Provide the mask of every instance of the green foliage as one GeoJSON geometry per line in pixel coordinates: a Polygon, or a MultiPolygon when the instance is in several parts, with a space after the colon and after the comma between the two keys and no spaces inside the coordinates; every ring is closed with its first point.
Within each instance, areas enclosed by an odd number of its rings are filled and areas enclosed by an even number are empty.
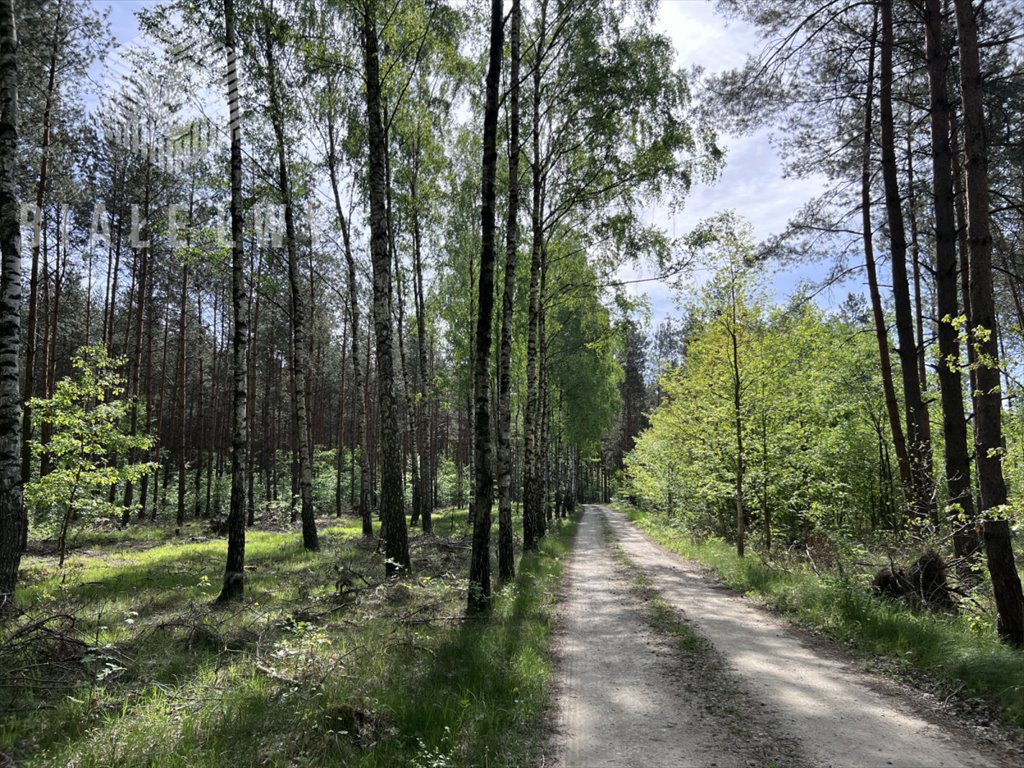
{"type": "MultiPolygon", "coordinates": [[[[314,450],[313,477],[313,490],[314,508],[321,514],[334,513],[336,494],[338,487],[338,449],[325,449],[317,446],[314,450]]],[[[350,452],[344,451],[342,456],[341,483],[341,497],[343,505],[347,505],[350,495],[350,470],[352,458],[350,452]]],[[[355,469],[358,485],[358,476],[359,470],[357,464],[355,469]]]]}
{"type": "Polygon", "coordinates": [[[1003,423],[1006,451],[1003,461],[1003,470],[1009,492],[1008,504],[1005,513],[1009,519],[1011,527],[1018,536],[1024,531],[1024,387],[1016,381],[1010,388],[1008,405],[1003,423]]]}
{"type": "Polygon", "coordinates": [[[125,382],[120,370],[125,362],[123,358],[111,358],[103,345],[82,347],[71,361],[77,375],[60,380],[51,399],[33,399],[30,404],[38,419],[53,426],[50,442],[32,441],[34,455],[48,457],[51,470],[26,485],[26,500],[38,526],[58,532],[62,563],[69,525],[74,518],[84,521],[119,515],[124,508],[109,501],[107,494],[112,487],[129,482],[136,482],[155,467],[151,462],[131,462],[132,455],[149,449],[153,441],[149,435],[128,433],[124,427],[132,402],[125,398],[125,382]]]}
{"type": "Polygon", "coordinates": [[[563,427],[566,441],[580,449],[581,453],[594,455],[599,451],[602,439],[609,433],[618,414],[619,398],[618,385],[622,377],[622,369],[614,355],[618,340],[612,330],[609,312],[597,298],[594,271],[581,251],[571,241],[556,243],[549,247],[549,258],[559,261],[559,279],[576,289],[561,297],[552,307],[547,318],[551,377],[559,394],[563,427]]]}
{"type": "MultiPolygon", "coordinates": [[[[456,504],[460,491],[459,471],[455,462],[449,457],[445,456],[440,459],[437,469],[437,494],[440,505],[445,506],[456,504]]],[[[464,495],[470,492],[468,488],[472,481],[468,476],[468,470],[463,470],[463,476],[461,480],[461,493],[464,495]]]]}
{"type": "Polygon", "coordinates": [[[748,521],[767,542],[769,533],[780,534],[787,542],[801,541],[818,527],[859,531],[898,524],[891,514],[893,488],[879,482],[892,477],[884,412],[869,326],[863,318],[841,313],[829,316],[807,303],[775,308],[755,287],[756,267],[749,267],[750,245],[727,237],[717,255],[721,270],[691,308],[684,356],[679,365],[665,369],[659,381],[662,398],[628,460],[629,493],[639,501],[677,517],[696,535],[730,536],[734,514],[735,474],[743,470],[748,521]],[[737,451],[736,418],[741,424],[743,452],[737,451]],[[734,384],[738,374],[740,403],[737,411],[734,384]]]}

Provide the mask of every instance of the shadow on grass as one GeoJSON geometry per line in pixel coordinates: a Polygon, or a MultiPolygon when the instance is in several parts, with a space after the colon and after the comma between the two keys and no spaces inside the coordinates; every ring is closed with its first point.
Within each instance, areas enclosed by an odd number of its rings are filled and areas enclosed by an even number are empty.
{"type": "MultiPolygon", "coordinates": [[[[184,691],[198,687],[213,672],[213,688],[221,683],[215,677],[234,663],[235,653],[258,641],[273,646],[284,630],[281,621],[298,602],[291,598],[304,584],[321,585],[334,562],[365,562],[362,568],[369,571],[372,554],[346,543],[346,531],[337,528],[324,535],[321,553],[307,553],[295,534],[252,533],[249,562],[253,567],[246,602],[221,610],[213,610],[223,566],[224,541],[163,545],[145,551],[131,550],[126,559],[91,555],[70,572],[75,580],[62,584],[68,572],[50,573],[22,597],[29,612],[22,623],[31,623],[34,617],[59,613],[75,616],[76,636],[86,641],[85,654],[77,650],[73,656],[7,659],[18,667],[0,670],[0,750],[20,754],[51,750],[58,756],[49,764],[43,755],[35,763],[62,765],[68,755],[98,760],[101,766],[110,755],[92,745],[101,733],[163,729],[156,715],[145,717],[144,699],[150,691],[164,708],[184,691]],[[39,671],[25,678],[20,667],[56,664],[70,671],[57,685],[38,685],[39,671]],[[144,711],[136,718],[136,706],[144,711]]],[[[237,705],[251,716],[260,689],[242,706],[249,678],[237,693],[237,705]]],[[[152,746],[160,740],[147,736],[139,738],[152,746]]]]}
{"type": "MultiPolygon", "coordinates": [[[[107,604],[132,605],[142,618],[190,600],[197,601],[215,597],[219,586],[227,544],[225,539],[197,543],[164,543],[143,551],[127,550],[123,557],[129,560],[124,564],[110,562],[122,556],[115,552],[92,555],[75,554],[63,571],[49,570],[44,577],[37,565],[35,581],[20,595],[21,604],[31,611],[55,592],[64,592],[82,607],[85,617],[95,608],[107,604]]],[[[326,529],[322,537],[324,546],[321,553],[308,553],[295,533],[250,532],[247,543],[247,566],[251,588],[256,591],[263,590],[271,578],[278,587],[279,577],[325,562],[327,554],[352,537],[347,529],[326,529]]]]}
{"type": "MultiPolygon", "coordinates": [[[[291,535],[253,534],[249,562],[255,566],[244,605],[226,612],[211,610],[209,590],[190,612],[179,599],[203,573],[219,580],[222,541],[137,553],[143,560],[116,571],[96,573],[107,598],[152,613],[130,650],[130,671],[114,672],[107,681],[84,679],[78,688],[41,695],[37,703],[53,709],[21,712],[0,727],[0,751],[32,756],[33,765],[213,767],[222,765],[295,764],[322,766],[468,765],[523,765],[537,753],[548,699],[549,649],[553,609],[575,522],[558,524],[541,543],[541,551],[521,558],[517,579],[499,591],[491,619],[447,624],[406,624],[391,611],[417,605],[397,588],[358,605],[358,613],[311,620],[308,651],[317,671],[314,684],[292,685],[272,671],[279,664],[287,677],[290,662],[275,654],[300,647],[296,627],[280,621],[297,603],[286,599],[302,577],[315,584],[323,571],[342,561],[375,578],[380,556],[350,540],[329,543],[320,554],[308,555],[291,535]],[[241,655],[225,653],[223,638],[265,610],[259,642],[241,655]],[[167,630],[151,631],[161,614],[212,629],[208,639],[183,622],[167,630]],[[321,632],[329,643],[316,645],[321,632]],[[384,599],[384,615],[375,612],[384,599]]],[[[449,614],[461,610],[465,593],[455,578],[441,572],[421,582],[429,591],[420,598],[443,605],[449,614]]]]}
{"type": "Polygon", "coordinates": [[[360,766],[381,766],[401,764],[476,765],[529,765],[544,735],[543,720],[548,703],[550,667],[549,651],[555,601],[576,525],[575,519],[559,523],[541,542],[540,551],[522,556],[516,580],[497,592],[492,616],[476,620],[466,619],[448,632],[448,638],[433,646],[432,652],[410,657],[410,664],[382,682],[378,694],[398,726],[398,738],[365,756],[360,766]]]}

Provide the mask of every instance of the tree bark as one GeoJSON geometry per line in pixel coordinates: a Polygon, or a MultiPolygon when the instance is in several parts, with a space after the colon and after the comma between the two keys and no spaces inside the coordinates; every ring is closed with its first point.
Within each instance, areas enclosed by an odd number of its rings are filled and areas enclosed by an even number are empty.
{"type": "MultiPolygon", "coordinates": [[[[140,263],[138,285],[138,308],[135,320],[135,329],[129,378],[129,389],[132,399],[129,432],[132,437],[136,436],[138,431],[139,401],[141,390],[141,382],[143,347],[143,332],[146,315],[149,311],[147,300],[152,291],[150,284],[151,280],[149,273],[151,256],[148,245],[138,245],[140,263]]],[[[125,483],[122,516],[122,527],[128,524],[134,503],[134,483],[130,480],[125,483]]],[[[147,161],[143,210],[142,217],[148,227],[152,180],[152,164],[147,161]]],[[[137,452],[133,451],[129,460],[134,461],[138,459],[137,452]]]]}
{"type": "Polygon", "coordinates": [[[879,357],[884,398],[888,420],[904,494],[908,499],[912,497],[912,489],[909,458],[894,385],[888,335],[877,275],[873,241],[871,177],[875,56],[877,36],[877,13],[872,30],[865,100],[864,133],[861,186],[861,203],[863,243],[868,284],[879,357]]]}
{"type": "Polygon", "coordinates": [[[285,140],[283,98],[278,80],[272,31],[268,29],[266,43],[269,94],[271,102],[271,116],[278,158],[278,179],[284,207],[285,234],[290,292],[290,303],[292,334],[293,400],[295,434],[303,543],[305,550],[314,551],[320,549],[312,499],[312,475],[306,395],[306,386],[309,364],[306,330],[306,309],[300,284],[293,200],[285,140]]]}
{"type": "MultiPolygon", "coordinates": [[[[67,269],[67,248],[64,249],[63,267],[61,256],[61,238],[57,237],[55,242],[53,271],[50,270],[47,249],[43,249],[43,275],[45,302],[47,308],[45,337],[44,372],[44,393],[47,398],[53,398],[56,380],[56,350],[61,301],[63,278],[67,269]],[[51,279],[53,284],[52,293],[49,287],[51,279]]],[[[40,443],[44,446],[49,445],[52,437],[52,424],[44,421],[40,430],[40,443]]],[[[40,464],[40,475],[46,475],[51,471],[52,461],[50,454],[44,450],[40,464]]],[[[65,213],[63,210],[57,214],[59,222],[65,213]]]]}
{"type": "MultiPolygon", "coordinates": [[[[30,482],[32,455],[31,445],[32,429],[32,413],[27,404],[36,394],[35,378],[37,337],[37,316],[39,260],[41,239],[39,230],[42,224],[48,173],[51,138],[51,130],[61,29],[64,9],[63,3],[58,3],[56,12],[48,66],[48,72],[42,123],[40,167],[35,199],[35,217],[38,224],[32,241],[31,250],[27,323],[24,341],[25,355],[22,425],[22,484],[30,482]]],[[[28,523],[27,516],[23,510],[22,537],[22,549],[27,543],[28,523]]]]}
{"type": "Polygon", "coordinates": [[[230,128],[231,227],[232,305],[233,322],[232,353],[233,391],[232,396],[231,488],[228,520],[228,549],[223,584],[218,601],[240,600],[244,593],[245,540],[246,534],[246,472],[248,441],[248,380],[249,376],[248,353],[248,302],[244,271],[243,228],[241,109],[239,101],[239,83],[234,0],[224,0],[225,44],[227,55],[227,79],[230,128]]]}
{"type": "Polygon", "coordinates": [[[370,218],[370,248],[373,272],[373,305],[377,360],[377,384],[380,415],[380,465],[381,482],[380,507],[386,558],[386,573],[389,577],[410,571],[408,536],[403,501],[399,405],[396,390],[395,367],[390,307],[391,289],[391,267],[388,244],[385,180],[386,139],[382,119],[380,70],[376,20],[377,0],[368,0],[363,7],[362,28],[368,128],[368,175],[370,218]]]}
{"type": "Polygon", "coordinates": [[[21,247],[16,178],[18,159],[17,115],[18,111],[18,42],[16,33],[13,0],[0,0],[0,621],[14,616],[17,611],[15,592],[22,550],[22,528],[24,519],[20,445],[21,401],[19,387],[19,366],[21,319],[21,247]]]}
{"type": "MultiPolygon", "coordinates": [[[[165,312],[160,371],[161,371],[160,382],[157,392],[156,419],[154,437],[150,450],[149,460],[156,464],[153,473],[153,479],[152,508],[150,514],[150,519],[155,520],[160,506],[166,499],[166,490],[171,464],[169,457],[165,462],[162,469],[163,481],[158,493],[157,485],[161,475],[161,469],[159,459],[161,447],[165,444],[163,433],[167,372],[171,317],[170,304],[165,312]]],[[[173,441],[165,442],[173,447],[173,441]]]]}
{"type": "Polygon", "coordinates": [[[744,475],[745,471],[745,460],[743,434],[742,405],[742,382],[739,356],[737,302],[735,277],[730,287],[731,293],[731,324],[729,329],[731,345],[731,359],[733,392],[734,424],[736,442],[735,509],[736,550],[739,557],[743,557],[745,553],[744,475]]]}
{"type": "MultiPolygon", "coordinates": [[[[545,536],[547,527],[546,518],[547,482],[547,449],[544,416],[544,403],[546,398],[549,371],[547,358],[548,342],[546,327],[546,308],[548,265],[547,247],[542,235],[538,308],[536,320],[537,346],[537,377],[534,420],[535,426],[534,442],[533,501],[535,533],[538,540],[545,536]]],[[[540,211],[544,211],[544,195],[542,194],[540,211]]]]}
{"type": "Polygon", "coordinates": [[[342,480],[344,473],[345,420],[345,400],[348,354],[348,325],[343,322],[342,328],[341,351],[341,369],[339,389],[337,417],[337,439],[335,493],[335,516],[339,518],[342,516],[343,485],[342,480]]]}
{"type": "MultiPolygon", "coordinates": [[[[911,133],[908,129],[906,140],[907,208],[907,217],[910,233],[910,261],[912,265],[912,279],[914,299],[915,345],[915,353],[917,361],[918,375],[921,391],[926,394],[928,389],[925,351],[924,318],[922,291],[920,242],[916,206],[913,150],[911,133]]],[[[927,438],[930,444],[930,423],[927,438]]],[[[908,114],[908,123],[912,116],[908,114]]]]}
{"type": "MultiPolygon", "coordinates": [[[[257,260],[253,255],[256,250],[255,238],[251,236],[249,265],[250,275],[250,285],[255,296],[247,303],[250,309],[249,320],[250,333],[247,343],[248,368],[247,399],[248,404],[247,411],[246,483],[247,489],[247,527],[255,524],[256,496],[256,452],[255,447],[257,379],[257,363],[256,334],[259,328],[260,314],[260,295],[257,288],[262,271],[262,256],[257,260]]],[[[267,439],[265,432],[262,439],[267,439]]]]}
{"type": "Polygon", "coordinates": [[[175,416],[174,420],[177,454],[177,502],[176,523],[179,528],[184,525],[185,517],[186,452],[187,440],[186,407],[186,377],[187,371],[186,358],[187,304],[188,297],[189,265],[185,258],[182,265],[179,307],[178,340],[174,404],[175,416]]]}
{"type": "Polygon", "coordinates": [[[532,232],[528,318],[527,359],[527,390],[526,405],[523,417],[524,446],[523,465],[523,551],[535,551],[539,538],[538,519],[542,513],[536,508],[537,462],[538,342],[538,323],[540,307],[540,277],[542,265],[543,229],[542,193],[543,177],[542,161],[540,149],[541,115],[541,64],[544,52],[543,32],[545,28],[547,4],[543,1],[540,7],[539,36],[535,44],[533,71],[532,111],[533,115],[532,137],[532,193],[531,216],[532,232]]]}
{"type": "Polygon", "coordinates": [[[416,435],[415,413],[416,409],[405,349],[405,330],[404,277],[401,270],[397,248],[394,244],[394,234],[390,239],[394,269],[394,292],[396,300],[395,325],[396,323],[400,371],[404,394],[404,410],[411,480],[412,500],[412,524],[418,521],[421,509],[421,494],[419,456],[416,435]]]}
{"type": "Polygon", "coordinates": [[[956,237],[956,218],[954,202],[953,161],[949,132],[950,110],[947,76],[949,64],[943,41],[941,0],[925,0],[926,55],[929,81],[930,106],[929,110],[935,222],[935,267],[939,357],[937,369],[942,407],[948,506],[963,518],[952,522],[955,553],[959,557],[968,557],[979,549],[980,543],[974,531],[974,512],[966,420],[963,395],[958,334],[952,321],[960,315],[958,299],[956,237]]]}
{"type": "MultiPolygon", "coordinates": [[[[421,522],[423,533],[432,533],[433,489],[433,467],[429,412],[429,382],[427,360],[427,350],[426,315],[422,263],[422,238],[416,180],[418,173],[418,164],[413,177],[411,192],[413,200],[413,237],[414,293],[417,334],[419,401],[417,405],[417,432],[421,490],[419,494],[421,522]]],[[[417,163],[420,154],[417,146],[417,163]]]]}
{"type": "Polygon", "coordinates": [[[895,129],[892,97],[894,41],[893,34],[892,0],[880,0],[882,31],[880,76],[880,111],[882,171],[891,248],[890,258],[892,270],[894,304],[900,363],[906,408],[907,437],[912,493],[910,501],[913,515],[917,520],[937,522],[937,514],[929,469],[931,448],[928,436],[927,413],[922,397],[913,327],[913,317],[906,264],[907,248],[895,150],[895,129]]]}
{"type": "Polygon", "coordinates": [[[511,56],[509,82],[509,118],[508,203],[506,225],[506,245],[498,383],[497,472],[499,519],[498,565],[499,581],[506,582],[514,578],[515,570],[512,523],[512,501],[511,496],[512,464],[510,432],[511,424],[511,365],[514,301],[517,264],[518,228],[520,132],[520,48],[521,0],[512,0],[510,23],[510,40],[511,56]]]}
{"type": "Polygon", "coordinates": [[[542,241],[541,250],[541,266],[537,320],[538,358],[538,376],[535,419],[534,484],[535,533],[539,539],[544,537],[547,529],[548,513],[547,507],[548,495],[548,457],[546,407],[548,396],[548,383],[550,371],[548,363],[548,340],[546,324],[546,311],[548,264],[548,257],[546,243],[542,241]]]}
{"type": "Polygon", "coordinates": [[[981,499],[982,535],[998,613],[998,632],[1004,641],[1015,646],[1024,646],[1024,596],[1013,558],[1010,526],[1003,513],[1007,500],[1007,492],[1002,470],[1002,462],[1005,451],[1002,437],[1000,380],[991,259],[992,247],[988,177],[988,156],[983,99],[983,85],[978,44],[977,24],[972,1],[955,0],[956,21],[960,47],[961,94],[964,119],[964,145],[966,160],[966,186],[971,308],[970,325],[970,342],[978,347],[975,407],[975,449],[981,499]]]}
{"type": "Polygon", "coordinates": [[[361,366],[359,329],[360,317],[356,263],[352,252],[350,226],[342,206],[338,178],[335,128],[333,117],[329,116],[327,121],[328,141],[328,167],[335,207],[342,233],[344,254],[347,272],[347,287],[351,329],[351,340],[355,410],[354,460],[359,462],[359,489],[357,513],[362,519],[362,534],[368,538],[373,535],[369,480],[370,475],[366,435],[366,412],[363,394],[363,372],[361,366]]]}
{"type": "Polygon", "coordinates": [[[481,194],[481,228],[482,236],[474,374],[475,427],[474,432],[475,480],[473,540],[469,578],[468,609],[472,612],[487,610],[490,605],[490,534],[493,493],[492,443],[490,401],[490,360],[494,296],[494,271],[496,244],[496,205],[497,127],[500,74],[504,33],[503,0],[491,0],[490,46],[485,99],[481,194]]]}

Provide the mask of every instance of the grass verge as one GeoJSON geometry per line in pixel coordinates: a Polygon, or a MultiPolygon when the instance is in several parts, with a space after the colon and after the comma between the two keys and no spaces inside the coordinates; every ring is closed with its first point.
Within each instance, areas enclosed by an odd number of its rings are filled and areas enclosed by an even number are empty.
{"type": "Polygon", "coordinates": [[[866,582],[849,576],[820,577],[808,568],[775,565],[755,556],[739,558],[729,544],[715,540],[696,543],[664,517],[650,514],[625,505],[617,506],[663,547],[708,566],[727,585],[808,626],[818,628],[855,650],[893,660],[899,673],[911,677],[922,672],[940,683],[945,693],[982,698],[1024,738],[1024,652],[1001,644],[989,627],[980,627],[968,617],[914,611],[904,605],[875,597],[866,582]]]}
{"type": "Polygon", "coordinates": [[[295,532],[251,531],[248,537],[248,588],[245,602],[224,609],[214,605],[223,566],[224,541],[172,541],[145,548],[102,540],[76,551],[61,572],[48,556],[27,558],[22,620],[0,633],[0,749],[23,766],[189,766],[504,766],[527,765],[539,755],[549,692],[551,630],[557,593],[576,522],[557,523],[536,552],[520,558],[517,579],[497,591],[492,618],[481,620],[464,619],[469,532],[464,512],[451,513],[441,536],[412,537],[413,576],[384,582],[382,555],[359,535],[357,520],[324,521],[320,553],[305,553],[295,532]]]}

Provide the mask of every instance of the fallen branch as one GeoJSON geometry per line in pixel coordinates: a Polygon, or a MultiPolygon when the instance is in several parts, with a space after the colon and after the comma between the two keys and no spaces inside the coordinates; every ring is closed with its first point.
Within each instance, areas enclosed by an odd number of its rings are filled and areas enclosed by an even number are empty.
{"type": "Polygon", "coordinates": [[[302,684],[299,680],[280,674],[275,670],[257,661],[253,664],[257,669],[273,679],[294,686],[299,686],[302,684]]]}

